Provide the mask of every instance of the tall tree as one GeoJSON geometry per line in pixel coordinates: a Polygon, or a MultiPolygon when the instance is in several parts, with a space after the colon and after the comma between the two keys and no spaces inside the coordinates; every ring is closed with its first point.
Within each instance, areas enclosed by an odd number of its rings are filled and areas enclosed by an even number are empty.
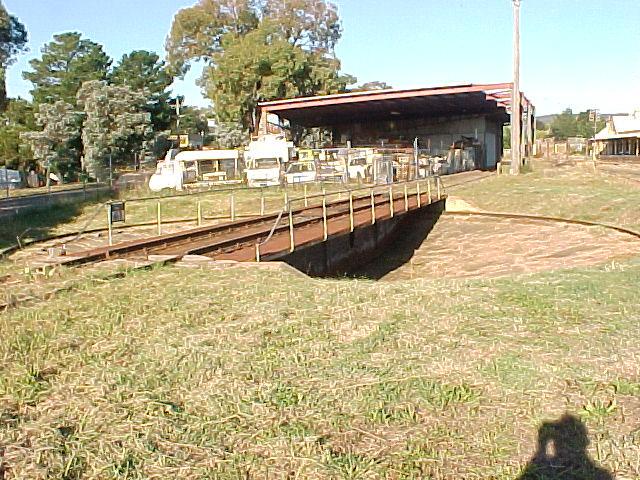
{"type": "Polygon", "coordinates": [[[204,109],[188,106],[181,108],[180,121],[180,130],[178,133],[185,134],[183,133],[198,134],[204,132],[206,135],[209,131],[208,126],[208,116],[210,116],[208,109],[204,109]]]}
{"type": "Polygon", "coordinates": [[[556,139],[563,140],[567,139],[569,137],[577,136],[577,125],[576,118],[571,109],[567,108],[559,115],[555,118],[551,124],[551,130],[552,134],[556,139]]]}
{"type": "Polygon", "coordinates": [[[339,61],[329,58],[318,52],[308,51],[293,45],[276,34],[278,27],[269,22],[263,22],[260,27],[242,37],[228,36],[223,41],[223,51],[214,55],[214,64],[207,72],[204,84],[208,96],[213,101],[218,122],[238,122],[245,128],[250,128],[254,121],[253,117],[258,101],[316,94],[331,93],[344,90],[351,78],[339,75],[339,61]]]}
{"type": "Polygon", "coordinates": [[[15,56],[20,53],[26,51],[27,33],[25,26],[14,16],[9,14],[1,1],[0,4],[0,110],[4,110],[7,105],[6,82],[6,70],[15,60],[15,56]]]}
{"type": "Polygon", "coordinates": [[[41,129],[40,131],[30,131],[21,134],[21,138],[30,146],[33,153],[33,157],[40,162],[41,167],[61,173],[63,177],[71,175],[77,170],[77,163],[79,156],[76,140],[79,134],[81,119],[81,114],[75,110],[74,106],[60,100],[52,104],[40,104],[38,110],[35,115],[36,123],[41,129]]]}
{"type": "Polygon", "coordinates": [[[119,62],[113,69],[109,76],[110,84],[126,86],[135,91],[143,93],[147,96],[147,105],[146,109],[151,115],[151,120],[155,131],[161,131],[169,128],[173,116],[171,107],[168,102],[171,93],[167,91],[174,78],[169,74],[165,64],[156,53],[143,50],[137,50],[123,56],[119,62]]]}
{"type": "Polygon", "coordinates": [[[192,60],[203,60],[210,63],[215,52],[221,51],[222,37],[229,33],[236,36],[244,35],[257,27],[259,22],[259,11],[256,0],[199,0],[194,6],[179,10],[175,16],[165,46],[167,53],[167,58],[172,74],[177,75],[186,73],[192,60]]]}
{"type": "Polygon", "coordinates": [[[33,71],[23,73],[23,77],[32,83],[34,87],[31,92],[35,103],[52,103],[61,100],[72,105],[76,105],[76,95],[83,82],[94,80],[105,80],[111,61],[103,50],[102,46],[90,40],[81,38],[81,34],[76,32],[67,32],[60,34],[54,35],[53,40],[42,47],[42,59],[34,59],[29,62],[33,71]]]}
{"type": "Polygon", "coordinates": [[[10,168],[26,170],[34,159],[30,148],[21,140],[20,135],[25,132],[29,131],[33,131],[37,129],[33,107],[30,102],[23,99],[9,99],[7,106],[6,111],[0,114],[0,161],[10,168]]]}
{"type": "Polygon", "coordinates": [[[342,30],[336,6],[332,3],[325,0],[265,0],[262,13],[263,17],[278,26],[282,38],[292,45],[301,47],[306,50],[315,51],[333,52],[336,45],[342,34],[342,30]]]}
{"type": "Polygon", "coordinates": [[[243,128],[253,127],[255,107],[258,101],[293,96],[340,92],[356,79],[339,74],[340,64],[332,52],[342,33],[336,7],[326,0],[231,0],[199,0],[195,6],[178,11],[176,15],[166,44],[168,60],[173,71],[185,73],[191,60],[203,60],[208,64],[199,83],[213,102],[217,119],[220,123],[239,122],[243,128]]]}
{"type": "Polygon", "coordinates": [[[140,148],[143,142],[151,137],[152,130],[150,124],[150,114],[145,111],[147,99],[143,93],[133,90],[127,86],[118,86],[110,85],[100,81],[90,81],[84,83],[78,92],[78,104],[83,107],[85,119],[82,134],[84,149],[85,170],[92,176],[98,179],[104,179],[107,155],[111,155],[115,162],[126,160],[126,154],[131,152],[132,144],[137,143],[140,148]]]}
{"type": "Polygon", "coordinates": [[[383,90],[392,89],[393,87],[385,82],[381,81],[370,81],[372,82],[367,82],[350,90],[353,91],[364,91],[383,90]]]}
{"type": "Polygon", "coordinates": [[[575,115],[569,107],[563,113],[557,116],[550,125],[552,135],[557,139],[564,140],[570,137],[579,137],[590,138],[596,133],[602,129],[606,123],[603,119],[599,119],[594,126],[594,122],[589,120],[589,112],[582,112],[575,115]]]}
{"type": "Polygon", "coordinates": [[[594,134],[602,130],[606,125],[606,121],[601,118],[594,122],[589,120],[589,111],[585,112],[582,112],[576,116],[577,132],[578,136],[586,138],[590,138],[594,136],[594,134]]]}

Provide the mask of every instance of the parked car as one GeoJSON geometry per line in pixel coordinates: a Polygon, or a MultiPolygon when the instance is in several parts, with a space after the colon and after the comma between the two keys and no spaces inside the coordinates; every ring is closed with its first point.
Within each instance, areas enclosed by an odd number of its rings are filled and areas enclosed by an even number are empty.
{"type": "Polygon", "coordinates": [[[285,175],[286,183],[290,184],[312,182],[316,181],[316,166],[314,161],[298,161],[290,164],[287,169],[285,175]]]}

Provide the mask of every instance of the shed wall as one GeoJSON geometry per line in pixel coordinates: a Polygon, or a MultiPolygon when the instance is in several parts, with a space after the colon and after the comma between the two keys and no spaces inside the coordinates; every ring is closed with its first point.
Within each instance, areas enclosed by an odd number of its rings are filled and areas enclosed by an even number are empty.
{"type": "Polygon", "coordinates": [[[350,140],[353,147],[364,146],[398,144],[411,145],[417,136],[421,148],[429,148],[433,151],[447,150],[454,142],[460,140],[464,137],[476,139],[483,147],[483,166],[490,168],[494,167],[502,154],[502,122],[483,115],[434,118],[401,119],[388,121],[366,122],[357,122],[333,126],[333,133],[334,143],[343,144],[350,140]],[[493,142],[493,147],[488,151],[487,142],[493,142]]]}

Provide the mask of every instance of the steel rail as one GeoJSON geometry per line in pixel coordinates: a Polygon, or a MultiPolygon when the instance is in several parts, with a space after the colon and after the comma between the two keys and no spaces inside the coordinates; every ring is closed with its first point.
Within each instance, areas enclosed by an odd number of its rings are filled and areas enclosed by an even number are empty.
{"type": "MultiPolygon", "coordinates": [[[[267,234],[270,238],[276,233],[283,233],[289,229],[289,225],[279,225],[283,215],[289,210],[284,209],[279,213],[279,218],[269,230],[261,230],[249,233],[245,232],[229,238],[220,238],[202,245],[192,245],[199,240],[189,241],[186,247],[178,256],[191,255],[201,255],[214,252],[219,254],[235,252],[250,247],[255,249],[255,242],[267,234]]],[[[327,218],[332,220],[349,215],[350,211],[347,207],[349,201],[345,200],[328,205],[330,210],[327,214],[327,218]]],[[[312,216],[308,218],[297,218],[294,222],[294,227],[299,228],[318,223],[323,220],[322,216],[312,216]]],[[[171,252],[185,244],[167,244],[166,246],[148,249],[148,254],[161,255],[165,252],[171,252]]],[[[359,198],[357,206],[354,198],[353,212],[368,211],[371,207],[368,196],[359,198]]],[[[388,205],[387,196],[377,195],[375,206],[388,205]]],[[[321,209],[320,205],[296,210],[298,214],[321,209]]],[[[403,197],[394,195],[395,200],[403,197]]],[[[267,244],[265,240],[261,245],[267,244]]]]}
{"type": "MultiPolygon", "coordinates": [[[[266,223],[271,227],[271,221],[276,219],[282,215],[271,214],[261,217],[255,217],[231,223],[226,223],[187,230],[171,234],[167,234],[145,239],[130,241],[110,246],[100,247],[73,255],[69,255],[59,263],[70,266],[92,263],[113,258],[121,258],[139,252],[144,252],[148,254],[160,254],[160,252],[178,248],[183,245],[190,247],[197,243],[211,239],[214,235],[225,234],[232,234],[234,230],[251,228],[266,223]]],[[[331,218],[344,215],[349,211],[341,208],[347,206],[349,202],[347,199],[334,202],[330,205],[331,210],[340,209],[331,213],[331,218]]],[[[250,234],[243,234],[233,237],[233,241],[240,243],[248,238],[256,239],[263,235],[270,230],[261,230],[250,234]]],[[[299,215],[319,209],[319,206],[310,206],[294,210],[295,215],[299,215]]],[[[359,209],[370,208],[369,197],[361,197],[362,205],[358,205],[359,209]]],[[[379,194],[377,204],[383,204],[388,201],[379,194]]],[[[219,248],[216,241],[209,247],[204,246],[199,248],[219,248]]],[[[319,221],[319,218],[314,218],[303,221],[310,222],[319,221]]],[[[224,239],[220,239],[220,243],[224,244],[229,243],[224,239]]],[[[190,252],[193,248],[185,248],[185,252],[190,252]]],[[[301,221],[297,220],[296,226],[301,225],[301,221]]]]}
{"type": "Polygon", "coordinates": [[[640,232],[621,226],[590,221],[577,219],[572,219],[561,217],[550,216],[531,214],[520,214],[508,212],[480,211],[465,211],[461,210],[452,212],[445,211],[443,215],[450,216],[476,216],[511,219],[519,219],[543,221],[578,225],[596,227],[601,227],[607,229],[616,231],[640,239],[640,232]]]}

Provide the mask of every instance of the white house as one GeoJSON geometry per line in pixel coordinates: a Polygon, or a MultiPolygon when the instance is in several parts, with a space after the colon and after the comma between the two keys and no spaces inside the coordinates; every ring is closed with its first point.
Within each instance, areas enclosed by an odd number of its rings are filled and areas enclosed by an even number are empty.
{"type": "Polygon", "coordinates": [[[596,147],[597,151],[602,155],[627,155],[640,156],[640,110],[636,110],[632,115],[621,115],[611,116],[607,122],[606,127],[595,135],[596,147]]]}

